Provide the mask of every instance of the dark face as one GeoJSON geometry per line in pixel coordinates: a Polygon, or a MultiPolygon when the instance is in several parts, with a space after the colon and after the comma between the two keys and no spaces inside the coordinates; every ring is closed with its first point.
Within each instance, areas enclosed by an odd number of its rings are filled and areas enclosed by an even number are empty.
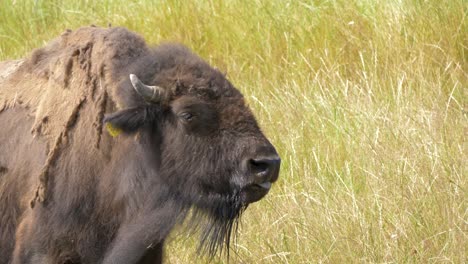
{"type": "Polygon", "coordinates": [[[192,193],[197,193],[211,197],[218,197],[237,195],[243,205],[257,201],[266,195],[271,188],[271,184],[277,180],[280,166],[280,159],[275,149],[262,133],[249,109],[245,106],[243,98],[239,95],[228,97],[220,97],[213,100],[208,100],[200,96],[184,95],[172,101],[165,112],[166,124],[163,128],[162,152],[162,169],[170,171],[172,175],[178,175],[182,190],[192,193]]]}
{"type": "Polygon", "coordinates": [[[184,71],[176,67],[173,71],[162,75],[168,78],[156,79],[152,81],[166,88],[145,85],[134,75],[130,75],[131,82],[138,96],[134,106],[106,116],[105,122],[127,133],[143,132],[153,143],[144,145],[149,157],[157,157],[152,164],[159,164],[156,176],[174,198],[187,208],[195,207],[195,216],[208,220],[201,237],[201,246],[213,254],[223,245],[228,251],[231,233],[244,209],[251,203],[258,201],[268,193],[272,185],[278,178],[280,166],[280,159],[275,149],[260,130],[254,117],[245,104],[243,97],[221,74],[202,63],[198,63],[195,67],[189,67],[184,71]]]}

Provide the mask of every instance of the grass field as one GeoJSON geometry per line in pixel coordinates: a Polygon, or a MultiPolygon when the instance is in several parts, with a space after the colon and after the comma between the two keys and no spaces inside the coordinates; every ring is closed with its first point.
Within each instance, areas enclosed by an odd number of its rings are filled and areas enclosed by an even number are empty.
{"type": "MultiPolygon", "coordinates": [[[[175,41],[184,43],[215,66],[222,69],[247,98],[265,132],[276,146],[283,160],[280,179],[266,199],[250,206],[245,215],[229,263],[466,263],[468,258],[468,63],[468,3],[463,0],[341,0],[291,1],[281,0],[259,1],[101,1],[10,1],[0,0],[0,59],[21,58],[68,28],[73,29],[83,25],[123,26],[140,33],[148,42],[175,41]]],[[[204,263],[208,260],[196,255],[196,239],[176,230],[167,247],[167,263],[204,263]]],[[[211,263],[227,263],[225,256],[215,259],[211,263]]]]}

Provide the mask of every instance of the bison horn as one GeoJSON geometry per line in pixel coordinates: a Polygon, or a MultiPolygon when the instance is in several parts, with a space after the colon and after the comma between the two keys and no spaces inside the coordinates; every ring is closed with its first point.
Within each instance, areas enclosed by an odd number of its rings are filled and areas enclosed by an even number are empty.
{"type": "Polygon", "coordinates": [[[164,97],[164,89],[158,86],[150,86],[145,84],[134,74],[130,74],[130,79],[133,86],[137,93],[142,96],[145,100],[153,102],[161,102],[164,97]]]}

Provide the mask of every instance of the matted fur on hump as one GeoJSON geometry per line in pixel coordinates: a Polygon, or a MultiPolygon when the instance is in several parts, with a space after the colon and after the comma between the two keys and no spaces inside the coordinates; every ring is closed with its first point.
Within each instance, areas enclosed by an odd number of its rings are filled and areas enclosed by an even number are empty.
{"type": "Polygon", "coordinates": [[[117,90],[123,88],[121,84],[128,76],[131,65],[137,62],[140,57],[147,55],[150,50],[141,37],[123,28],[109,28],[85,27],[74,31],[68,30],[59,37],[53,40],[44,47],[36,50],[27,58],[23,60],[0,63],[0,113],[11,108],[20,107],[27,109],[35,121],[31,131],[34,135],[42,138],[47,146],[47,160],[39,176],[40,184],[31,203],[32,207],[36,201],[45,201],[50,166],[59,158],[61,152],[65,147],[74,148],[83,145],[90,147],[89,152],[99,148],[102,134],[104,113],[112,108],[119,107],[124,101],[117,90]],[[77,143],[68,142],[67,137],[73,132],[76,137],[86,141],[77,143]]]}
{"type": "Polygon", "coordinates": [[[95,124],[97,130],[102,129],[102,120],[108,96],[118,105],[123,102],[115,94],[116,90],[123,78],[128,78],[128,67],[141,56],[150,51],[141,37],[123,28],[109,28],[85,27],[74,31],[68,30],[44,47],[36,50],[25,60],[16,62],[16,70],[12,72],[12,62],[0,64],[1,72],[9,72],[7,76],[0,77],[0,111],[13,107],[24,107],[30,109],[31,115],[35,116],[35,124],[31,132],[45,137],[51,147],[61,133],[66,137],[66,130],[73,128],[77,115],[89,114],[96,117],[95,124]],[[94,104],[98,113],[80,113],[81,108],[86,104],[94,104]]]}

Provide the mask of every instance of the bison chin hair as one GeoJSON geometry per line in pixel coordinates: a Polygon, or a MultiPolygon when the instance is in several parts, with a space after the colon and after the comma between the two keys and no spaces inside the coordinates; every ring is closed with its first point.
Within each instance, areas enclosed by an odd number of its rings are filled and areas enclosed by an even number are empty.
{"type": "Polygon", "coordinates": [[[225,194],[210,194],[207,196],[196,198],[188,219],[188,223],[187,227],[193,232],[200,231],[200,240],[198,250],[198,254],[207,254],[213,258],[219,251],[220,255],[224,252],[228,258],[229,256],[231,238],[235,238],[240,220],[240,216],[248,206],[242,203],[238,192],[235,193],[227,195],[225,194]]]}

